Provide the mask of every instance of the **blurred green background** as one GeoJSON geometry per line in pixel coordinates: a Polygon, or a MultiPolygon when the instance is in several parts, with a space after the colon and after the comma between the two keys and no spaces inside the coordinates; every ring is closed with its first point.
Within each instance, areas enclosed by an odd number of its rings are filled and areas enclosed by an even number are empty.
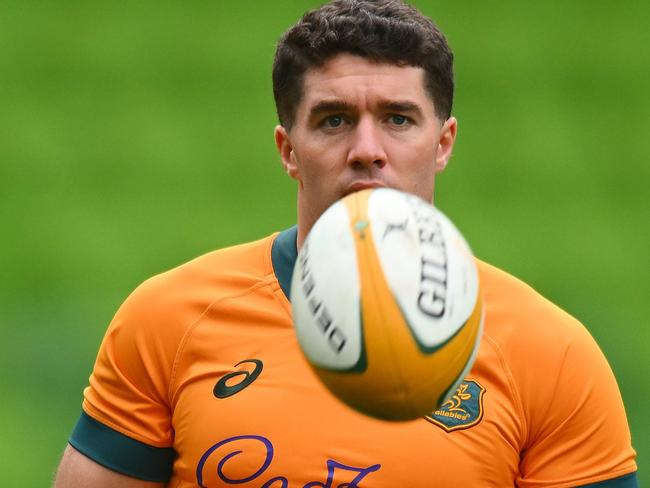
{"type": "MultiPolygon", "coordinates": [[[[301,13],[319,2],[279,0],[272,2],[4,1],[0,5],[0,332],[3,352],[0,356],[0,462],[5,486],[47,487],[79,411],[82,393],[107,323],[123,299],[140,281],[209,250],[259,237],[294,224],[295,186],[282,172],[271,136],[275,121],[269,72],[276,39],[301,13]]],[[[457,93],[455,111],[461,125],[455,154],[446,174],[438,179],[436,203],[460,226],[478,256],[519,276],[583,321],[606,353],[619,381],[640,460],[640,480],[650,482],[646,469],[650,449],[648,296],[650,197],[650,5],[639,2],[506,2],[416,2],[444,29],[456,54],[457,93]]]]}

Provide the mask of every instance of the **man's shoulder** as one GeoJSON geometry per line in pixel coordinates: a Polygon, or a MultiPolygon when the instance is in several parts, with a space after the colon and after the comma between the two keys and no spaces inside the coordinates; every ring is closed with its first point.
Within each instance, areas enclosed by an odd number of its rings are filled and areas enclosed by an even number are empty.
{"type": "Polygon", "coordinates": [[[152,277],[146,281],[141,286],[153,289],[157,293],[165,293],[184,294],[189,292],[193,294],[200,293],[207,287],[210,294],[235,292],[239,289],[248,287],[255,283],[268,278],[272,274],[271,257],[271,247],[275,234],[262,239],[219,249],[201,255],[176,267],[152,277]]]}
{"type": "Polygon", "coordinates": [[[483,262],[478,262],[479,275],[485,306],[484,328],[486,340],[492,342],[505,357],[506,362],[530,364],[532,358],[537,358],[541,364],[560,360],[566,353],[568,349],[580,349],[602,354],[589,332],[581,322],[548,299],[543,296],[531,286],[503,270],[483,262]]]}
{"type": "Polygon", "coordinates": [[[567,332],[567,328],[571,329],[580,324],[576,319],[537,291],[531,286],[520,279],[505,271],[482,261],[478,261],[479,280],[488,315],[498,318],[498,326],[531,327],[542,326],[546,328],[561,327],[561,332],[567,332]]]}
{"type": "Polygon", "coordinates": [[[566,370],[571,370],[570,376],[605,374],[610,374],[606,361],[599,347],[585,326],[578,320],[543,296],[527,284],[506,272],[485,263],[479,263],[479,275],[485,303],[484,338],[487,347],[494,349],[501,358],[503,364],[520,386],[524,383],[537,386],[543,381],[553,382],[567,377],[566,370]]]}
{"type": "Polygon", "coordinates": [[[155,324],[155,329],[184,329],[200,316],[210,305],[222,299],[246,293],[251,288],[274,279],[271,257],[271,246],[276,234],[256,241],[237,245],[209,252],[176,267],[147,279],[134,290],[124,302],[116,315],[114,322],[127,322],[136,327],[152,328],[151,324],[155,324]]]}

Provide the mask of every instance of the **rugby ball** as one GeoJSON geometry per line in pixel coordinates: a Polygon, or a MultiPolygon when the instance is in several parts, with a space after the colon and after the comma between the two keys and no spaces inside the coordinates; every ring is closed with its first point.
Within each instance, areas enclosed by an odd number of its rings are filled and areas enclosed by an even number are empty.
{"type": "Polygon", "coordinates": [[[367,189],[347,196],[333,204],[316,222],[301,247],[293,273],[291,291],[292,315],[299,344],[314,372],[331,392],[350,406],[368,415],[389,420],[409,420],[435,411],[457,387],[472,366],[481,337],[483,312],[478,274],[473,256],[464,238],[448,218],[430,204],[415,196],[390,189],[367,189]]]}

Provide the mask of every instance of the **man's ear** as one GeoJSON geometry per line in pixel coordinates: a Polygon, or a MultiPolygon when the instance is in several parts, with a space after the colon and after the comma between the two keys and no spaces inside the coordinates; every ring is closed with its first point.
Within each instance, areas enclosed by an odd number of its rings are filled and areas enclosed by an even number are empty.
{"type": "Polygon", "coordinates": [[[444,123],[441,129],[436,156],[436,163],[435,167],[437,173],[443,171],[447,165],[451,156],[457,133],[457,121],[455,117],[449,117],[444,123]]]}
{"type": "Polygon", "coordinates": [[[286,130],[283,126],[279,125],[275,127],[274,134],[276,146],[280,155],[282,164],[286,173],[292,178],[298,180],[299,178],[299,174],[295,156],[288,132],[286,130]]]}

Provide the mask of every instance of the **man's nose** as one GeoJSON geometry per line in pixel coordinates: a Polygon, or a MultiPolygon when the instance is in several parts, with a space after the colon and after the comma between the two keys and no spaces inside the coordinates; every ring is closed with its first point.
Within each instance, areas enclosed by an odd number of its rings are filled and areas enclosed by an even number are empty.
{"type": "Polygon", "coordinates": [[[376,121],[369,117],[359,119],[352,136],[351,144],[348,155],[348,165],[357,168],[368,167],[374,165],[380,168],[386,165],[387,159],[384,147],[381,129],[376,121]]]}

